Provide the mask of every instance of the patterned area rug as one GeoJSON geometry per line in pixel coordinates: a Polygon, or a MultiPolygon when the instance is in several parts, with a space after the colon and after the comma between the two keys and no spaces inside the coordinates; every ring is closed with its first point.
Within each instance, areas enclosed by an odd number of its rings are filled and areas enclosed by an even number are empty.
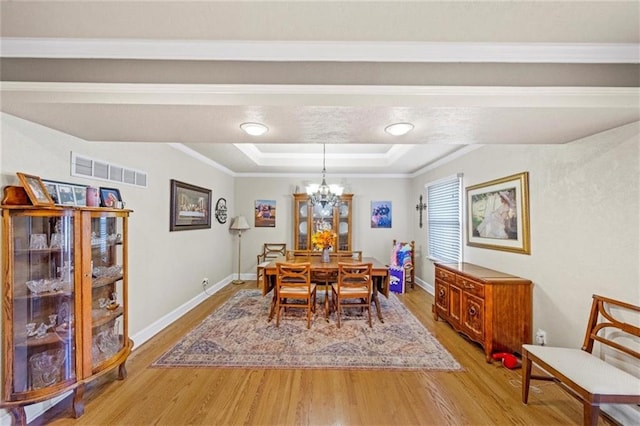
{"type": "Polygon", "coordinates": [[[372,308],[373,328],[369,328],[365,315],[358,310],[343,312],[341,328],[337,328],[335,313],[326,321],[321,303],[325,293],[318,292],[318,310],[312,320],[311,329],[307,329],[303,310],[295,309],[287,311],[281,318],[279,329],[275,325],[275,320],[267,321],[271,299],[270,295],[263,298],[259,290],[241,290],[188,334],[177,344],[153,363],[152,367],[297,368],[345,369],[462,370],[461,366],[421,324],[392,293],[388,298],[380,297],[384,323],[379,322],[372,308]]]}

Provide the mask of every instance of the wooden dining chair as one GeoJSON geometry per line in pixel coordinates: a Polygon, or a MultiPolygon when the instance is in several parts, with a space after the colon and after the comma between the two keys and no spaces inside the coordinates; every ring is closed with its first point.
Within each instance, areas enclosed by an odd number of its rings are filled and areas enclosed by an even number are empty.
{"type": "Polygon", "coordinates": [[[343,308],[348,307],[360,307],[367,310],[368,316],[368,324],[372,328],[371,313],[372,283],[372,263],[344,263],[340,262],[338,265],[338,275],[337,282],[332,285],[332,303],[336,312],[338,329],[341,325],[341,317],[343,308]]]}
{"type": "Polygon", "coordinates": [[[362,251],[358,250],[354,250],[356,251],[347,251],[339,252],[339,255],[340,259],[352,259],[358,261],[362,261],[362,251]]]}
{"type": "Polygon", "coordinates": [[[264,282],[264,268],[271,262],[275,259],[285,255],[287,251],[286,247],[286,243],[264,243],[262,252],[257,255],[256,281],[256,285],[260,288],[260,284],[264,282]]]}
{"type": "Polygon", "coordinates": [[[309,257],[310,255],[310,251],[308,250],[287,250],[285,256],[287,260],[290,260],[301,257],[309,257]]]}
{"type": "Polygon", "coordinates": [[[276,327],[279,327],[280,316],[283,310],[287,308],[304,308],[307,312],[307,328],[310,328],[312,312],[315,312],[316,294],[316,285],[311,282],[311,266],[310,262],[295,263],[286,263],[276,262],[276,327]]]}

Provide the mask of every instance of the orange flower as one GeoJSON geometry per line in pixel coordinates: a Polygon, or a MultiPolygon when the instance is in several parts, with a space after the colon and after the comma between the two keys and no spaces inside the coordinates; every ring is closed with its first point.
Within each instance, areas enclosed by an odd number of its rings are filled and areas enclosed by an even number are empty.
{"type": "Polygon", "coordinates": [[[331,229],[325,229],[315,232],[312,236],[312,243],[316,248],[321,250],[333,246],[337,236],[331,229]]]}

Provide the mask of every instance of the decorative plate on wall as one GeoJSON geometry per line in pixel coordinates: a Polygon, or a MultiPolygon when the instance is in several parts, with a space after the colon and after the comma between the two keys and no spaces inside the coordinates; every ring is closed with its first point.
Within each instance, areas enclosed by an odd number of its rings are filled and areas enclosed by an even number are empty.
{"type": "Polygon", "coordinates": [[[227,212],[226,199],[222,198],[219,198],[216,203],[215,210],[215,216],[217,220],[220,224],[222,224],[226,223],[227,219],[227,212]]]}

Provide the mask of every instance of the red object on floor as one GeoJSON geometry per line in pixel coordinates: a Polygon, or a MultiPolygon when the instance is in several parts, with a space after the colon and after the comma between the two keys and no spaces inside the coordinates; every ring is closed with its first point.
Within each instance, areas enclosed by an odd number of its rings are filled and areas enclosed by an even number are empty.
{"type": "Polygon", "coordinates": [[[501,360],[504,367],[509,369],[513,369],[517,368],[521,366],[521,361],[517,357],[512,354],[508,353],[494,353],[491,357],[495,360],[501,360]]]}

